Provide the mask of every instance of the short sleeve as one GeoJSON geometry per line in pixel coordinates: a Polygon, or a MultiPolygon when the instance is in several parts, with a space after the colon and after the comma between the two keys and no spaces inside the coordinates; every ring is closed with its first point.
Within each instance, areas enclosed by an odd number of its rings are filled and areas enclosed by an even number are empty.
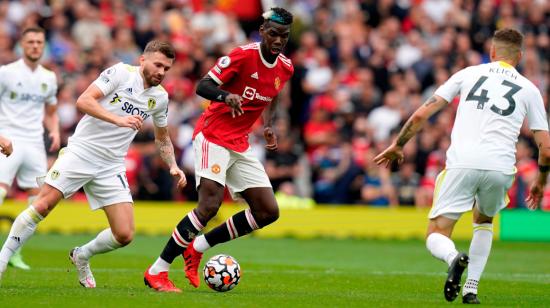
{"type": "Polygon", "coordinates": [[[216,64],[207,74],[219,84],[217,85],[221,85],[228,82],[239,72],[241,64],[245,58],[245,54],[244,50],[239,47],[231,51],[229,55],[219,58],[216,64]]]}
{"type": "Polygon", "coordinates": [[[95,85],[100,89],[105,96],[109,94],[114,91],[125,78],[125,71],[128,71],[124,68],[124,64],[121,62],[110,67],[103,71],[100,75],[93,83],[95,85]]]}
{"type": "Polygon", "coordinates": [[[165,127],[169,124],[167,119],[168,115],[168,96],[166,95],[162,97],[162,101],[160,105],[160,106],[164,106],[163,108],[159,108],[152,114],[154,125],[157,127],[165,127]]]}
{"type": "Polygon", "coordinates": [[[527,111],[528,125],[531,130],[542,130],[547,131],[549,130],[548,125],[548,120],[546,114],[543,100],[541,95],[536,88],[528,97],[527,106],[528,106],[527,111]]]}
{"type": "Polygon", "coordinates": [[[442,85],[436,90],[434,94],[441,97],[448,102],[450,102],[459,94],[461,87],[466,75],[467,68],[454,74],[442,85]]]}
{"type": "Polygon", "coordinates": [[[49,105],[56,105],[57,103],[57,93],[58,89],[57,80],[55,73],[52,73],[52,79],[51,83],[50,90],[46,99],[46,103],[49,105]]]}

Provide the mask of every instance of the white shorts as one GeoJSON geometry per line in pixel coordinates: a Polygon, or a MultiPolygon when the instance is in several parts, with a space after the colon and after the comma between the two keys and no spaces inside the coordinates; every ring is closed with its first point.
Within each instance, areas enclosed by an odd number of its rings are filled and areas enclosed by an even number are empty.
{"type": "Polygon", "coordinates": [[[109,205],[126,202],[133,202],[126,176],[124,164],[108,164],[96,162],[92,162],[81,158],[74,153],[67,149],[62,149],[58,158],[47,174],[45,182],[63,193],[64,199],[69,197],[83,187],[92,210],[96,210],[109,205]]]}
{"type": "Polygon", "coordinates": [[[249,188],[260,187],[272,187],[264,168],[260,161],[255,157],[250,149],[242,153],[227,149],[223,147],[210,142],[204,138],[203,134],[199,133],[193,141],[193,145],[195,161],[195,169],[196,187],[200,186],[200,178],[203,177],[217,182],[224,186],[226,184],[233,199],[240,199],[239,193],[249,188]]]}
{"type": "Polygon", "coordinates": [[[472,210],[475,201],[476,206],[483,215],[490,217],[494,217],[501,209],[505,208],[508,202],[507,192],[513,183],[515,176],[497,171],[470,169],[445,169],[437,176],[432,208],[429,215],[430,219],[440,216],[444,216],[454,220],[458,220],[462,213],[472,210]]]}
{"type": "Polygon", "coordinates": [[[39,188],[35,178],[42,176],[47,172],[47,158],[44,144],[36,143],[29,143],[21,141],[13,141],[13,152],[8,158],[0,154],[0,183],[6,184],[11,186],[15,177],[17,180],[18,186],[23,189],[39,188]]]}

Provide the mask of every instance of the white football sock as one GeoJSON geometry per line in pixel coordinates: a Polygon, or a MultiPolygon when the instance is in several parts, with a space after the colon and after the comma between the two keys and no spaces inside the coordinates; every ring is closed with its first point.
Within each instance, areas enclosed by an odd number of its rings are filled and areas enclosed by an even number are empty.
{"type": "Polygon", "coordinates": [[[468,267],[468,274],[466,282],[463,289],[463,294],[472,293],[477,294],[477,289],[478,283],[486,265],[491,250],[493,235],[493,227],[491,223],[485,223],[483,224],[473,224],[474,228],[472,240],[470,245],[469,254],[470,259],[468,267]]]}
{"type": "Polygon", "coordinates": [[[12,255],[33,235],[39,222],[44,219],[31,205],[25,210],[19,214],[13,223],[9,234],[0,252],[0,272],[4,272],[8,262],[12,255]]]}
{"type": "Polygon", "coordinates": [[[210,244],[207,241],[204,235],[199,235],[201,236],[196,237],[193,243],[193,248],[198,252],[204,253],[207,250],[211,248],[210,244]]]}
{"type": "Polygon", "coordinates": [[[431,233],[427,238],[426,242],[426,246],[433,256],[445,262],[450,266],[455,257],[459,254],[455,247],[454,243],[451,239],[446,236],[439,233],[431,233]]]}
{"type": "Polygon", "coordinates": [[[7,196],[7,190],[5,188],[1,187],[0,188],[0,205],[2,205],[6,196],[7,196]]]}
{"type": "Polygon", "coordinates": [[[168,271],[170,267],[170,263],[167,262],[160,257],[158,257],[156,261],[154,263],[150,268],[149,270],[149,274],[153,275],[157,275],[161,272],[166,272],[168,271]]]}
{"type": "Polygon", "coordinates": [[[79,259],[89,260],[92,256],[104,253],[123,247],[114,237],[110,228],[107,228],[99,233],[96,238],[92,240],[84,245],[80,247],[80,252],[78,255],[79,259]]]}

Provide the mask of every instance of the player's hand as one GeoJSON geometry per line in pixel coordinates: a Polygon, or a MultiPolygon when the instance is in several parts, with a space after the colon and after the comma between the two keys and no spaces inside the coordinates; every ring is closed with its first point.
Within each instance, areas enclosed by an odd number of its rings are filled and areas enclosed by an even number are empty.
{"type": "Polygon", "coordinates": [[[244,112],[242,108],[242,97],[236,94],[230,94],[226,96],[225,102],[231,109],[231,114],[234,119],[236,117],[234,116],[239,116],[243,114],[244,114],[244,112]]]}
{"type": "Polygon", "coordinates": [[[126,127],[131,128],[135,130],[140,130],[142,126],[143,122],[143,118],[141,116],[137,115],[130,115],[132,116],[120,117],[116,119],[115,124],[116,125],[120,127],[126,127]]]}
{"type": "Polygon", "coordinates": [[[274,151],[278,149],[277,138],[277,137],[271,127],[265,127],[264,130],[264,137],[266,141],[266,149],[270,151],[274,151]]]}
{"type": "Polygon", "coordinates": [[[0,137],[0,153],[4,154],[5,156],[9,156],[11,155],[13,151],[13,147],[11,141],[5,138],[0,137]]]}
{"type": "Polygon", "coordinates": [[[386,168],[387,167],[396,159],[399,165],[403,162],[404,156],[402,147],[397,146],[396,144],[392,144],[386,149],[381,153],[374,158],[374,162],[378,165],[384,164],[386,168]]]}
{"type": "Polygon", "coordinates": [[[57,151],[60,147],[60,136],[59,132],[50,132],[49,135],[50,141],[51,139],[51,144],[49,150],[51,152],[57,151]]]}
{"type": "Polygon", "coordinates": [[[542,199],[544,190],[544,186],[539,183],[536,182],[531,186],[528,197],[525,200],[527,204],[528,209],[533,210],[537,209],[542,199]]]}
{"type": "Polygon", "coordinates": [[[186,177],[184,173],[179,167],[175,166],[175,167],[170,168],[170,174],[174,177],[178,178],[177,187],[180,189],[184,188],[187,184],[187,182],[186,177]]]}

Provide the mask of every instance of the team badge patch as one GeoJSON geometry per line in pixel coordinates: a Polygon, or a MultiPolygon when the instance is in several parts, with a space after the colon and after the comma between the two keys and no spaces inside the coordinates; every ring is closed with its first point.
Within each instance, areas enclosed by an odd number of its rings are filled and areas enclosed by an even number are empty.
{"type": "Polygon", "coordinates": [[[279,77],[276,77],[274,83],[275,89],[278,90],[279,90],[280,86],[280,82],[281,82],[279,77]]]}
{"type": "Polygon", "coordinates": [[[223,56],[225,57],[220,58],[218,62],[218,66],[221,68],[226,68],[230,65],[231,61],[229,57],[227,56],[223,56]]]}
{"type": "Polygon", "coordinates": [[[211,171],[215,174],[216,174],[220,173],[221,169],[221,168],[218,164],[214,164],[211,168],[211,171]]]}
{"type": "Polygon", "coordinates": [[[45,83],[41,83],[41,88],[42,92],[46,92],[47,90],[47,84],[45,83]]]}
{"type": "Polygon", "coordinates": [[[11,91],[10,94],[10,99],[12,99],[12,100],[16,98],[17,97],[17,93],[13,91],[11,91]]]}
{"type": "Polygon", "coordinates": [[[148,108],[149,110],[154,109],[156,105],[156,101],[152,98],[149,98],[148,101],[148,108]]]}
{"type": "Polygon", "coordinates": [[[55,170],[53,170],[50,174],[50,176],[52,180],[56,180],[59,177],[60,173],[59,171],[55,170]]]}

